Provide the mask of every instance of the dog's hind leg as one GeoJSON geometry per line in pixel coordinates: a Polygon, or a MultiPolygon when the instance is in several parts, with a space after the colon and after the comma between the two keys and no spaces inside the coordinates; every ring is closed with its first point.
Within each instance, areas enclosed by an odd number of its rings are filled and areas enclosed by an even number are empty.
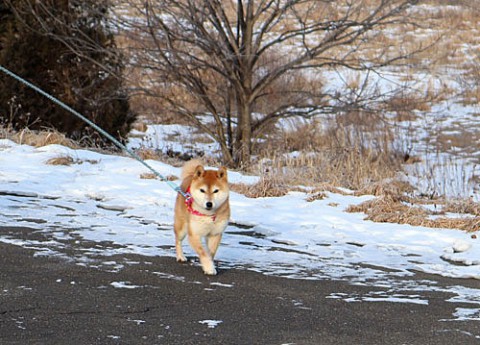
{"type": "Polygon", "coordinates": [[[186,262],[187,260],[183,252],[182,242],[187,234],[187,229],[186,225],[175,223],[174,226],[175,235],[176,257],[177,262],[186,262]]]}
{"type": "Polygon", "coordinates": [[[206,275],[215,275],[217,274],[212,257],[208,251],[203,246],[201,241],[201,237],[195,234],[189,234],[188,238],[191,246],[196,252],[198,254],[203,270],[206,275]]]}

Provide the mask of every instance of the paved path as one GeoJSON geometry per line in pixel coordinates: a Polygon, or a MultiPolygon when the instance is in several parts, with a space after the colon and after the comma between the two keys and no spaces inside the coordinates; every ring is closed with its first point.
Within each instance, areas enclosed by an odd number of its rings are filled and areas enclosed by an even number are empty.
{"type": "MultiPolygon", "coordinates": [[[[0,243],[0,344],[268,344],[449,344],[480,344],[480,321],[438,321],[451,318],[458,304],[446,302],[449,296],[444,293],[425,292],[430,304],[367,302],[349,303],[342,299],[327,298],[334,294],[361,295],[372,291],[372,287],[356,286],[340,281],[308,281],[271,277],[244,270],[224,269],[215,277],[205,277],[197,265],[176,263],[173,258],[128,255],[107,257],[82,263],[75,259],[73,254],[62,257],[40,255],[35,251],[10,244],[0,243]]],[[[472,280],[451,280],[417,274],[416,279],[430,279],[442,286],[463,285],[479,288],[480,282],[472,280]]],[[[9,232],[12,228],[0,228],[0,234],[9,232]]]]}

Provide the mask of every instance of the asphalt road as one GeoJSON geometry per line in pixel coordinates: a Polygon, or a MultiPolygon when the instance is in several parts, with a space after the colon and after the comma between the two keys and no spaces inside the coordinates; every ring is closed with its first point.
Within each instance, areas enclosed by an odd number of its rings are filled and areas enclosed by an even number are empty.
{"type": "MultiPolygon", "coordinates": [[[[83,262],[74,256],[81,248],[61,256],[41,255],[36,251],[11,244],[0,243],[0,344],[256,344],[480,344],[480,321],[439,321],[452,318],[458,303],[445,302],[450,296],[444,293],[425,292],[430,304],[367,302],[349,303],[342,299],[327,298],[335,294],[361,295],[372,291],[372,287],[356,286],[347,282],[326,280],[318,281],[295,280],[268,276],[246,270],[222,269],[216,277],[204,276],[197,264],[179,264],[172,258],[132,255],[101,257],[83,262]]],[[[472,280],[453,280],[417,274],[414,279],[430,279],[440,286],[461,285],[479,288],[480,282],[472,280]]],[[[0,228],[0,234],[8,233],[12,228],[0,228]]]]}

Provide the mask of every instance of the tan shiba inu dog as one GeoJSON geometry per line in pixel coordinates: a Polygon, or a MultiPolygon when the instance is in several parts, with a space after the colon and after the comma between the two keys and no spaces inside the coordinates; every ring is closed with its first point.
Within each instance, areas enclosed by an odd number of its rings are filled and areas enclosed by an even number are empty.
{"type": "Polygon", "coordinates": [[[185,164],[182,170],[182,177],[181,190],[189,195],[186,199],[180,192],[176,198],[174,221],[174,228],[176,240],[176,257],[178,262],[186,262],[182,247],[182,242],[187,234],[191,246],[198,254],[204,273],[208,275],[217,275],[213,260],[230,217],[229,192],[226,167],[222,167],[217,170],[206,170],[200,160],[191,160],[185,164]],[[206,238],[206,247],[202,243],[202,238],[206,238]]]}

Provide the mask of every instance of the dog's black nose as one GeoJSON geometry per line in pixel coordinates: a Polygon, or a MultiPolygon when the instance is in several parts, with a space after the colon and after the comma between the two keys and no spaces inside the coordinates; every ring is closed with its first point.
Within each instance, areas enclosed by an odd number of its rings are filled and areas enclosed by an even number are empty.
{"type": "Polygon", "coordinates": [[[206,202],[206,207],[207,209],[211,209],[213,207],[213,203],[211,202],[206,202]]]}

